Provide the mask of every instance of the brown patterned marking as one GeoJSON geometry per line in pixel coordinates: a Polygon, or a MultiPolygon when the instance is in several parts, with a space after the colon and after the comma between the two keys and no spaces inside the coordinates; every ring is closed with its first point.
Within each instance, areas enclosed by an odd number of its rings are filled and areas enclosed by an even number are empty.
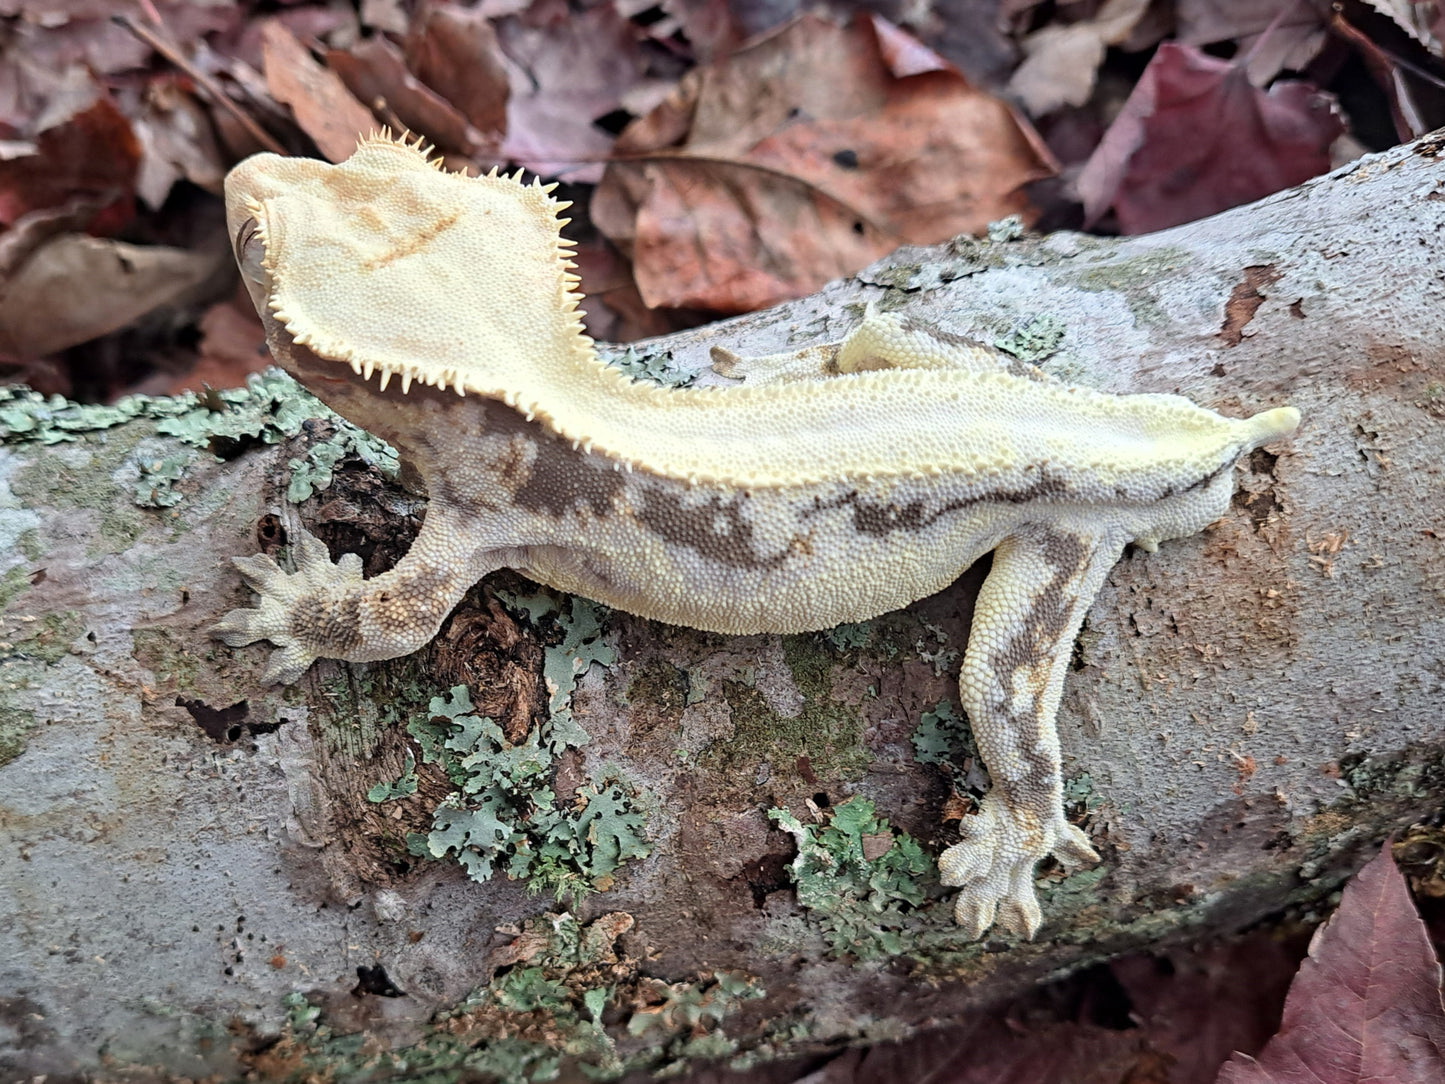
{"type": "Polygon", "coordinates": [[[1079,536],[1045,530],[1041,536],[1044,557],[1054,573],[1025,614],[1023,626],[1002,649],[988,658],[989,668],[997,675],[1003,701],[1000,714],[1012,737],[1011,743],[1028,766],[1022,779],[1011,783],[1000,778],[994,778],[1010,808],[1017,812],[1027,807],[1026,796],[1015,788],[1035,789],[1045,785],[1051,792],[1060,785],[1058,765],[1049,757],[1038,752],[1036,738],[1040,729],[1041,701],[1049,679],[1050,663],[1057,658],[1067,658],[1059,642],[1070,624],[1080,600],[1067,589],[1079,576],[1092,556],[1092,547],[1079,536]],[[1012,675],[1021,670],[1029,672],[1032,696],[1027,710],[1017,710],[1012,689],[1012,675]]]}
{"type": "Polygon", "coordinates": [[[297,598],[287,609],[290,636],[298,643],[303,644],[314,654],[329,657],[341,657],[356,651],[361,644],[360,608],[361,597],[358,592],[339,599],[332,599],[324,595],[308,594],[297,598]]]}
{"type": "Polygon", "coordinates": [[[907,333],[922,333],[946,345],[982,348],[992,353],[991,349],[979,340],[969,336],[947,331],[927,324],[914,317],[903,317],[899,323],[901,330],[907,333]]]}
{"type": "Polygon", "coordinates": [[[509,440],[509,445],[523,451],[529,443],[534,449],[530,470],[515,490],[514,498],[518,506],[530,512],[555,518],[586,509],[599,518],[611,514],[625,484],[624,476],[610,464],[573,448],[571,442],[548,431],[538,424],[526,422],[521,415],[499,403],[491,402],[485,424],[488,435],[509,440]]]}
{"type": "Polygon", "coordinates": [[[757,554],[752,526],[742,516],[743,498],[724,499],[721,495],[710,496],[704,501],[684,505],[681,492],[656,485],[644,486],[642,507],[636,514],[636,520],[670,543],[684,546],[719,564],[741,569],[764,570],[781,567],[790,556],[791,546],[782,552],[766,557],[757,554]]]}
{"type": "Polygon", "coordinates": [[[800,514],[804,519],[822,512],[845,507],[852,507],[854,528],[860,533],[880,538],[898,530],[916,532],[926,529],[951,512],[969,509],[978,504],[992,501],[1019,504],[1043,498],[1072,496],[1072,491],[1065,479],[1045,474],[1036,482],[1022,489],[993,491],[984,496],[948,501],[930,510],[924,500],[914,500],[902,505],[892,502],[877,502],[866,500],[855,491],[833,499],[814,498],[813,505],[800,514]]]}
{"type": "Polygon", "coordinates": [[[435,222],[417,228],[416,232],[393,244],[386,252],[362,261],[362,267],[367,270],[374,270],[393,262],[414,255],[430,244],[434,238],[455,224],[460,216],[459,211],[441,217],[435,222]]]}

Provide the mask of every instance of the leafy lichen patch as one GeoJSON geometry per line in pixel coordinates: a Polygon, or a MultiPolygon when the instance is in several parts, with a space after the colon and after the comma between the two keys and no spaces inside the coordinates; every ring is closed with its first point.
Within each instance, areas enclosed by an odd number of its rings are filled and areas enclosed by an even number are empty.
{"type": "Polygon", "coordinates": [[[613,1080],[630,1072],[677,1073],[692,1059],[724,1057],[739,1047],[721,1026],[744,1002],[765,996],[764,991],[748,974],[724,971],[701,974],[690,981],[671,983],[641,974],[638,959],[625,951],[619,938],[633,930],[632,915],[612,911],[584,925],[569,913],[547,913],[521,926],[499,928],[512,939],[491,956],[497,975],[459,1004],[434,1016],[422,1041],[393,1051],[365,1042],[362,1035],[340,1035],[324,1022],[322,1010],[298,992],[286,996],[287,1022],[282,1039],[268,1051],[268,1065],[285,1064],[289,1078],[361,1081],[399,1079],[446,1081],[485,1077],[517,1082],[555,1080],[568,1062],[590,1079],[613,1080]]]}
{"type": "Polygon", "coordinates": [[[467,685],[458,685],[414,712],[393,701],[375,727],[404,720],[413,743],[399,777],[375,782],[367,796],[373,804],[412,798],[419,790],[418,765],[445,778],[448,790],[432,809],[430,829],[408,834],[406,848],[413,857],[456,860],[474,880],[486,881],[497,871],[526,882],[530,890],[573,898],[610,888],[618,868],[628,860],[647,856],[646,801],[620,768],[608,764],[561,795],[553,787],[563,757],[591,740],[572,715],[571,699],[579,680],[593,662],[611,666],[617,656],[602,634],[604,609],[579,597],[564,601],[548,590],[525,595],[499,590],[496,595],[517,617],[544,628],[543,674],[549,699],[547,716],[523,732],[507,733],[495,720],[476,710],[467,685]]]}
{"type": "Polygon", "coordinates": [[[176,439],[185,447],[140,449],[129,472],[134,502],[142,507],[165,508],[178,504],[185,495],[175,487],[199,458],[201,448],[222,459],[251,444],[275,444],[298,434],[309,419],[324,418],[334,426],[334,436],[311,447],[304,457],[292,460],[288,499],[297,503],[330,484],[335,465],[346,455],[356,455],[392,478],[397,474],[397,456],[389,446],[342,420],[278,369],[248,377],[246,387],[171,397],[127,396],[110,407],[75,403],[58,396],[46,397],[24,388],[0,388],[0,444],[30,442],[54,445],[78,440],[81,434],[102,431],[137,420],[153,420],[155,434],[176,439]]]}
{"type": "Polygon", "coordinates": [[[633,379],[665,387],[682,387],[690,385],[698,373],[677,368],[670,351],[654,352],[640,352],[632,345],[613,355],[603,358],[605,363],[624,372],[633,379]]]}
{"type": "Polygon", "coordinates": [[[509,877],[526,881],[532,890],[573,897],[609,887],[615,870],[626,860],[648,855],[639,793],[623,779],[608,774],[578,787],[568,801],[560,801],[552,788],[556,756],[579,743],[546,724],[534,726],[521,742],[510,742],[492,719],[474,714],[466,686],[457,686],[445,697],[433,698],[428,718],[414,720],[408,729],[419,745],[424,763],[438,763],[456,789],[434,812],[432,830],[409,841],[413,853],[454,858],[474,880],[485,881],[499,868],[509,877]]]}
{"type": "Polygon", "coordinates": [[[908,915],[925,905],[927,884],[936,879],[935,864],[909,834],[891,829],[888,821],[876,816],[874,804],[866,798],[855,797],[832,808],[821,823],[806,825],[785,809],[769,809],[769,817],[796,839],[797,855],[789,867],[799,903],[817,925],[832,956],[850,955],[860,960],[872,960],[904,954],[908,947],[908,915]]]}

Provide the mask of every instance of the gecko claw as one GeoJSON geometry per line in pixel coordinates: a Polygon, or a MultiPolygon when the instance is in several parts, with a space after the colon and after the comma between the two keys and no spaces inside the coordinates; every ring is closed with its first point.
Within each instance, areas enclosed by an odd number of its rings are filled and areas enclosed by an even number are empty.
{"type": "Polygon", "coordinates": [[[976,941],[992,926],[1031,940],[1042,923],[1042,914],[1033,884],[1035,864],[1052,854],[1068,865],[1090,865],[1100,858],[1080,829],[1061,818],[1040,831],[991,792],[985,797],[977,813],[965,819],[961,841],[945,850],[938,860],[942,885],[961,888],[953,914],[963,936],[976,941]]]}

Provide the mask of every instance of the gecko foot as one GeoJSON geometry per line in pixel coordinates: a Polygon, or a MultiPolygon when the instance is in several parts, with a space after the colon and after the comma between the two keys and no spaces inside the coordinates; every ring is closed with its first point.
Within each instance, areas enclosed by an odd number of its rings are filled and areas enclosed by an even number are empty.
{"type": "Polygon", "coordinates": [[[1033,884],[1035,864],[1052,853],[1068,865],[1091,865],[1100,859],[1081,830],[1066,821],[1060,809],[1049,824],[1040,826],[1030,813],[1012,809],[992,791],[983,800],[978,813],[963,819],[963,840],[947,849],[938,860],[943,885],[962,888],[955,905],[955,918],[965,937],[975,941],[996,922],[1005,931],[1031,939],[1043,920],[1033,884]]]}
{"type": "Polygon", "coordinates": [[[261,597],[255,608],[232,610],[211,628],[212,634],[235,648],[266,639],[276,646],[261,679],[265,684],[295,682],[317,658],[343,656],[347,640],[355,637],[357,624],[356,611],[363,583],[361,559],[350,552],[333,563],[324,544],[303,529],[298,531],[292,549],[297,571],[288,574],[265,554],[231,559],[246,581],[261,597]]]}

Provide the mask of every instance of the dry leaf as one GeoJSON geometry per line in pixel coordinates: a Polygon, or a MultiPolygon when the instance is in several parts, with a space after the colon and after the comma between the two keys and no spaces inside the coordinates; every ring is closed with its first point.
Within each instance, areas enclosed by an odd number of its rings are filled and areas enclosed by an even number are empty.
{"type": "Polygon", "coordinates": [[[1026,56],[1009,81],[1009,91],[1017,96],[1031,115],[1038,117],[1067,105],[1082,106],[1092,96],[1097,72],[1108,46],[1121,43],[1128,37],[1149,6],[1149,0],[1106,0],[1094,18],[1065,26],[1046,26],[1025,39],[1023,46],[1026,56]]]}
{"type": "Polygon", "coordinates": [[[1445,20],[1445,12],[1440,8],[1438,0],[1433,4],[1427,0],[1364,0],[1370,7],[1391,19],[1412,38],[1437,57],[1442,56],[1442,43],[1438,35],[1445,20]]]}
{"type": "Polygon", "coordinates": [[[512,93],[507,112],[507,136],[502,150],[506,157],[537,172],[577,182],[596,182],[601,178],[605,161],[613,145],[613,137],[593,122],[619,108],[624,95],[642,80],[646,66],[631,25],[608,3],[534,27],[512,20],[502,24],[502,44],[511,63],[512,93]]]}
{"type": "Polygon", "coordinates": [[[1330,16],[1330,26],[1336,35],[1353,46],[1373,78],[1387,97],[1391,116],[1397,136],[1401,142],[1407,142],[1429,131],[1431,126],[1417,102],[1405,72],[1393,56],[1343,18],[1337,11],[1330,16]]]}
{"type": "Polygon", "coordinates": [[[1445,1007],[1441,994],[1441,967],[1387,844],[1347,885],[1336,913],[1317,931],[1288,995],[1280,1029],[1256,1059],[1236,1054],[1219,1074],[1218,1084],[1434,1084],[1445,1079],[1445,1007]]]}
{"type": "Polygon", "coordinates": [[[1282,70],[1302,71],[1320,51],[1328,39],[1322,7],[1296,0],[1177,0],[1177,39],[1182,44],[1201,46],[1225,42],[1236,42],[1236,57],[1245,57],[1250,81],[1257,86],[1265,86],[1282,70]],[[1260,40],[1267,27],[1269,31],[1267,38],[1260,40]]]}
{"type": "Polygon", "coordinates": [[[1211,1084],[1232,1050],[1260,1051],[1277,1027],[1288,988],[1306,948],[1303,938],[1294,934],[1282,936],[1274,930],[1260,929],[1237,938],[1176,950],[1165,956],[1138,955],[1112,961],[1108,969],[1128,999],[1129,1017],[1146,1037],[1152,1049],[1173,1059],[1168,1084],[1211,1084]]]}
{"type": "Polygon", "coordinates": [[[470,155],[488,142],[458,109],[408,71],[400,49],[383,37],[375,35],[345,50],[331,50],[326,57],[327,66],[338,74],[357,98],[366,104],[386,123],[425,137],[442,151],[470,155]]]}
{"type": "Polygon", "coordinates": [[[1090,223],[1112,206],[1124,234],[1144,233],[1204,217],[1300,183],[1330,169],[1329,146],[1344,128],[1334,111],[1332,96],[1302,82],[1278,82],[1266,92],[1251,86],[1242,66],[1212,58],[1193,48],[1167,42],[1161,45],[1076,182],[1090,223]]]}
{"type": "Polygon", "coordinates": [[[52,99],[34,125],[38,132],[31,140],[12,141],[0,161],[0,224],[11,224],[29,211],[62,205],[78,197],[93,198],[102,210],[88,227],[94,232],[109,232],[119,228],[132,216],[132,192],[142,151],[129,122],[110,98],[91,82],[88,89],[75,94],[68,91],[52,99]]]}
{"type": "Polygon", "coordinates": [[[811,292],[831,279],[846,275],[903,243],[931,243],[974,230],[1011,213],[1030,213],[1021,186],[1053,169],[1033,134],[1002,102],[973,88],[953,69],[897,78],[890,73],[873,24],[865,18],[843,29],[807,15],[716,65],[691,71],[668,101],[624,131],[591,208],[595,225],[632,255],[639,289],[647,305],[740,313],[811,292]]]}
{"type": "Polygon", "coordinates": [[[336,74],[324,68],[283,24],[274,19],[267,21],[262,30],[262,53],[267,89],[275,100],[290,107],[298,125],[315,143],[323,156],[332,162],[339,162],[353,154],[359,139],[380,127],[373,114],[355,98],[336,74]]]}
{"type": "Polygon", "coordinates": [[[486,139],[506,132],[509,82],[495,32],[489,20],[480,12],[428,4],[417,14],[403,48],[407,65],[418,78],[459,110],[486,139]]]}
{"type": "Polygon", "coordinates": [[[264,330],[248,296],[242,290],[229,300],[212,305],[200,319],[201,339],[196,363],[185,373],[179,375],[166,389],[165,394],[176,395],[186,391],[201,392],[205,387],[224,388],[242,386],[250,373],[261,371],[272,363],[266,348],[264,330]]]}
{"type": "Polygon", "coordinates": [[[173,78],[160,78],[148,84],[140,113],[132,122],[141,148],[141,157],[136,182],[137,195],[152,209],[160,209],[176,181],[183,179],[217,195],[221,193],[226,166],[214,138],[208,112],[173,78]]]}
{"type": "Polygon", "coordinates": [[[218,269],[217,254],[159,246],[142,246],[78,235],[56,237],[38,248],[0,288],[0,352],[23,358],[49,354],[122,328],[149,312],[180,301],[218,269]]]}

